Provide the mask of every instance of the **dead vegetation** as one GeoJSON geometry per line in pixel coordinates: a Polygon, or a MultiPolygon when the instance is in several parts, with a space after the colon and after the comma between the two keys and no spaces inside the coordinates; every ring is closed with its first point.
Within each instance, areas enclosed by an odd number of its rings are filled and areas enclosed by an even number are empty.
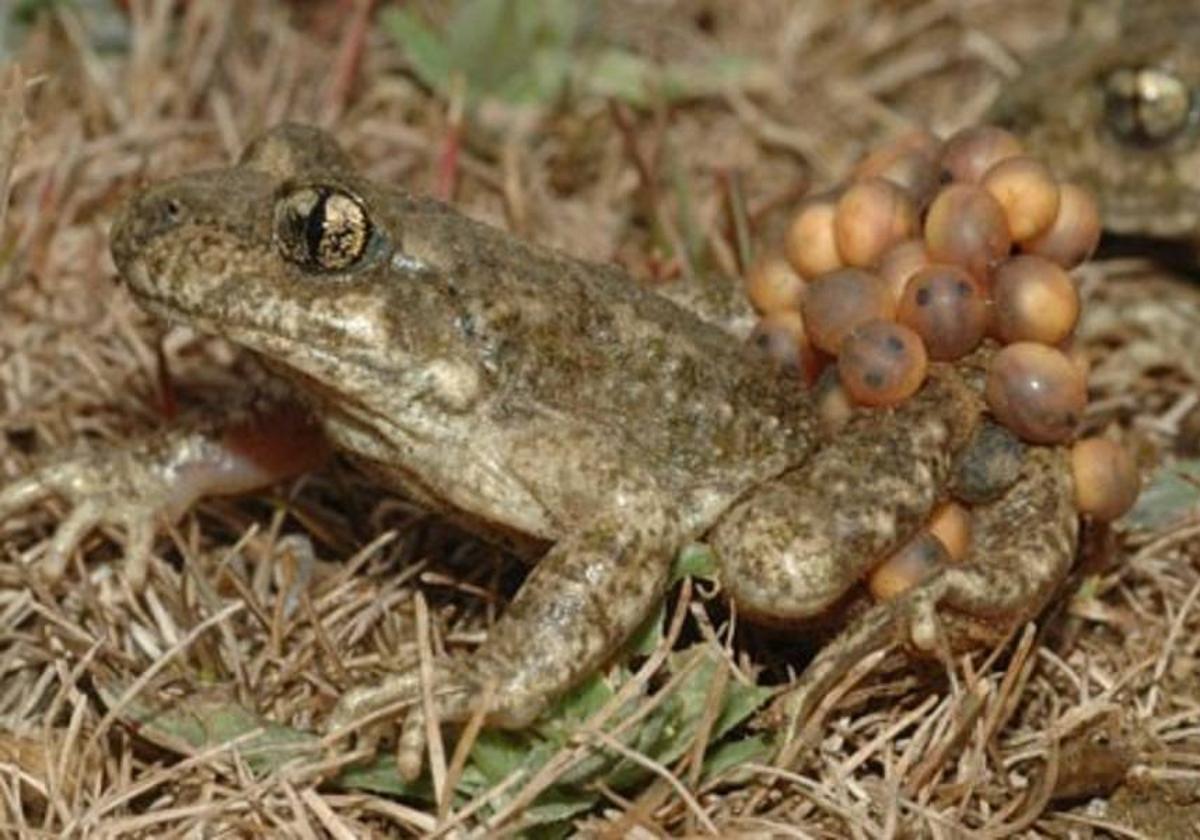
{"type": "MultiPolygon", "coordinates": [[[[432,782],[411,796],[392,796],[386,762],[377,776],[338,776],[344,766],[372,754],[326,751],[313,733],[347,684],[401,660],[474,646],[522,576],[520,566],[454,534],[342,466],[266,495],[205,503],[162,539],[145,591],[133,592],[120,574],[118,533],[92,537],[62,580],[49,585],[36,576],[36,560],[63,508],[50,504],[0,525],[0,836],[456,835],[570,831],[611,837],[701,833],[823,837],[930,836],[1195,837],[1200,820],[1200,490],[1200,340],[1200,292],[1138,260],[1094,263],[1083,279],[1093,313],[1081,336],[1094,364],[1090,430],[1106,429],[1136,449],[1159,495],[1113,535],[1092,534],[1078,579],[1060,605],[998,650],[959,660],[951,672],[871,661],[822,706],[818,743],[789,768],[771,765],[765,685],[778,683],[807,659],[792,644],[731,628],[706,582],[682,583],[641,656],[594,685],[539,742],[510,742],[468,730],[456,743],[435,741],[432,782]],[[473,741],[491,757],[465,756],[473,741]]],[[[721,84],[668,96],[661,89],[512,101],[474,100],[460,82],[423,78],[380,21],[390,3],[131,2],[120,6],[53,4],[12,38],[0,104],[0,223],[0,476],[14,477],[53,452],[119,442],[165,423],[161,358],[184,406],[213,399],[245,376],[248,362],[227,345],[176,328],[163,334],[116,283],[105,236],[114,204],[137,183],[231,159],[254,132],[285,118],[328,125],[373,176],[448,198],[476,216],[583,256],[619,260],[649,283],[742,266],[748,244],[770,242],[795,197],[833,181],[868,144],[914,122],[945,131],[976,120],[1028,53],[1058,36],[1063,11],[1054,4],[938,0],[724,4],[685,0],[606,3],[586,36],[662,67],[708,68],[724,54],[753,57],[721,84]]]]}

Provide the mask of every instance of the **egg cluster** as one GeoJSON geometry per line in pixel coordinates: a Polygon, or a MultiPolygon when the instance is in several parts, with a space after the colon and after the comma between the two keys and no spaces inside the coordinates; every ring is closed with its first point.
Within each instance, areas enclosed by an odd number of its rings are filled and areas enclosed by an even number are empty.
{"type": "MultiPolygon", "coordinates": [[[[848,414],[853,405],[881,408],[898,404],[921,388],[930,362],[950,362],[971,354],[986,342],[993,342],[984,396],[992,415],[1021,439],[1038,444],[1070,443],[1087,402],[1087,363],[1069,347],[1082,305],[1070,270],[1087,259],[1098,243],[1102,224],[1094,201],[1083,188],[1057,180],[1044,163],[1026,153],[1015,135],[994,126],[967,128],[943,142],[924,132],[913,133],[866,156],[841,188],[803,203],[788,226],[781,252],[765,255],[746,272],[747,294],[761,317],[751,342],[810,386],[834,380],[818,397],[824,414],[848,414]],[[820,375],[834,365],[837,377],[820,375]]],[[[1108,440],[1079,441],[1072,452],[1080,511],[1103,521],[1120,516],[1136,500],[1137,472],[1127,453],[1108,440]]],[[[952,504],[870,580],[880,598],[896,590],[889,574],[909,581],[912,569],[966,552],[967,538],[943,539],[932,530],[936,521],[953,522],[956,535],[969,534],[969,513],[952,504]]]]}
{"type": "Polygon", "coordinates": [[[769,352],[797,368],[811,381],[826,360],[835,359],[841,385],[857,405],[892,406],[912,395],[923,382],[929,360],[952,361],[973,352],[989,334],[1006,347],[997,354],[987,386],[987,402],[996,416],[1022,438],[1039,444],[1069,441],[1086,402],[1085,370],[1062,351],[1079,318],[1080,300],[1068,270],[1086,259],[1098,241],[1101,225],[1095,204],[1083,189],[1057,181],[1043,163],[1025,154],[1019,141],[1005,130],[986,126],[963,130],[942,144],[926,133],[916,133],[870,154],[857,166],[850,182],[835,193],[812,199],[798,210],[787,231],[782,256],[768,256],[752,267],[747,276],[748,294],[763,317],[756,339],[769,352]]]}

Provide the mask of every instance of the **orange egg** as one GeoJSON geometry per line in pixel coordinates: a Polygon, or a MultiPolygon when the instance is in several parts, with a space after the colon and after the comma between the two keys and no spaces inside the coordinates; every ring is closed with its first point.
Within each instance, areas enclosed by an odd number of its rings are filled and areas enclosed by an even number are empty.
{"type": "Polygon", "coordinates": [[[799,310],[805,282],[794,270],[788,261],[778,254],[769,253],[762,256],[752,264],[746,274],[745,285],[747,295],[752,305],[760,313],[767,313],[782,310],[799,310]]]}
{"type": "Polygon", "coordinates": [[[971,515],[963,506],[953,502],[946,502],[939,506],[934,512],[927,526],[928,531],[944,545],[949,559],[955,563],[965,558],[970,548],[972,535],[972,526],[971,515]]]}
{"type": "Polygon", "coordinates": [[[884,251],[898,242],[913,235],[917,227],[917,214],[914,202],[904,190],[889,181],[879,178],[871,178],[852,183],[837,201],[834,225],[837,248],[842,259],[848,266],[869,267],[877,264],[884,251]]]}
{"type": "Polygon", "coordinates": [[[870,320],[891,318],[895,310],[895,302],[886,286],[877,275],[858,268],[844,268],[817,277],[808,284],[802,305],[802,310],[810,339],[816,347],[828,353],[835,354],[848,333],[857,326],[870,320]]]}
{"type": "Polygon", "coordinates": [[[934,199],[927,214],[925,226],[925,239],[928,252],[932,261],[962,265],[983,282],[991,265],[1006,256],[1011,248],[1011,239],[1004,210],[992,195],[981,187],[967,184],[951,184],[943,189],[934,199]]]}
{"type": "Polygon", "coordinates": [[[911,277],[919,270],[930,263],[923,239],[918,238],[904,241],[890,248],[881,258],[877,273],[890,290],[898,306],[911,277]]]}
{"type": "Polygon", "coordinates": [[[923,530],[870,572],[867,578],[868,589],[877,601],[886,601],[894,598],[921,582],[938,569],[950,562],[945,546],[928,531],[923,530]]]}
{"type": "Polygon", "coordinates": [[[838,252],[835,236],[834,223],[836,211],[836,197],[827,196],[811,199],[804,203],[792,220],[785,234],[784,250],[787,260],[802,277],[811,278],[840,267],[844,264],[838,252]]]}
{"type": "Polygon", "coordinates": [[[1086,384],[1075,365],[1059,350],[1038,343],[1020,342],[1003,347],[993,358],[988,374],[985,394],[989,407],[997,419],[1020,437],[1030,442],[1047,444],[1065,442],[1072,437],[1086,405],[1086,384]]]}
{"type": "Polygon", "coordinates": [[[1062,183],[1059,189],[1060,198],[1058,212],[1054,221],[1048,229],[1023,244],[1024,251],[1045,257],[1066,268],[1071,268],[1085,261],[1094,251],[1099,242],[1101,231],[1101,222],[1098,206],[1088,191],[1074,184],[1062,183]]]}
{"type": "Polygon", "coordinates": [[[1024,150],[1020,141],[1010,132],[995,126],[983,125],[966,128],[952,135],[944,144],[942,155],[942,168],[956,181],[974,184],[979,182],[986,172],[1002,160],[1022,154],[1024,150]]]}
{"type": "Polygon", "coordinates": [[[1121,445],[1104,438],[1088,438],[1075,443],[1071,456],[1076,496],[1076,505],[1080,512],[1105,522],[1115,520],[1132,508],[1137,499],[1140,487],[1140,480],[1134,459],[1121,445]]]}
{"type": "Polygon", "coordinates": [[[915,152],[930,158],[936,158],[940,155],[942,143],[933,133],[922,129],[915,129],[879,144],[860,160],[853,169],[853,175],[855,179],[882,176],[896,159],[910,152],[915,152]]]}
{"type": "Polygon", "coordinates": [[[860,161],[853,170],[854,180],[860,180],[875,177],[881,177],[897,185],[907,192],[918,208],[923,207],[936,191],[939,181],[939,167],[940,143],[931,133],[923,131],[915,131],[900,137],[875,149],[860,161]]]}
{"type": "Polygon", "coordinates": [[[1073,331],[1080,313],[1081,303],[1075,283],[1060,265],[1037,255],[1017,255],[1002,262],[994,269],[992,277],[993,321],[992,330],[1002,342],[1032,341],[1055,345],[1067,339],[1073,331]]]}
{"type": "Polygon", "coordinates": [[[796,378],[810,385],[819,371],[819,364],[815,353],[808,341],[802,316],[794,310],[781,310],[763,316],[756,325],[749,339],[750,346],[776,364],[785,374],[796,378]]]}
{"type": "Polygon", "coordinates": [[[1048,167],[1038,159],[1023,155],[1004,159],[990,168],[982,178],[981,184],[1003,207],[1012,239],[1018,241],[1026,240],[1047,230],[1056,218],[1059,205],[1059,186],[1048,167]]]}
{"type": "Polygon", "coordinates": [[[987,302],[980,286],[965,269],[958,266],[933,264],[919,270],[910,279],[897,310],[897,320],[912,329],[922,338],[931,359],[942,361],[958,359],[975,349],[983,338],[987,325],[987,302]]]}
{"type": "Polygon", "coordinates": [[[856,404],[877,407],[898,404],[915,393],[923,382],[927,371],[927,354],[919,336],[909,328],[894,322],[875,320],[856,327],[843,342],[837,361],[839,377],[849,396],[856,404]]]}

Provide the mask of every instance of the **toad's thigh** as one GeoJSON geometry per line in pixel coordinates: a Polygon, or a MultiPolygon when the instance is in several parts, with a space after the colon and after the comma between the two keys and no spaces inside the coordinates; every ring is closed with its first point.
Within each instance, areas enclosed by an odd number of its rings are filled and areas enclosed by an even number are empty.
{"type": "Polygon", "coordinates": [[[1068,459],[1064,450],[1034,446],[1027,451],[1019,477],[1000,498],[975,510],[975,541],[964,563],[946,565],[895,599],[868,606],[826,646],[810,664],[784,701],[794,722],[803,722],[828,690],[868,655],[895,644],[915,653],[929,655],[967,649],[995,642],[1043,609],[1063,583],[1074,559],[1078,525],[1068,459]]]}
{"type": "Polygon", "coordinates": [[[919,528],[945,494],[956,457],[979,423],[978,399],[954,373],[946,371],[930,380],[919,394],[895,409],[861,414],[831,443],[806,464],[766,484],[731,509],[708,537],[719,559],[723,586],[742,612],[764,620],[787,621],[814,617],[831,606],[892,548],[919,528]]]}

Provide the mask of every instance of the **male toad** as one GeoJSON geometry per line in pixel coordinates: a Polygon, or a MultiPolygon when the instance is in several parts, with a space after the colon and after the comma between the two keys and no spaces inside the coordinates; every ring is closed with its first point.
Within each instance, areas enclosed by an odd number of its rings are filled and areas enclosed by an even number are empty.
{"type": "MultiPolygon", "coordinates": [[[[869,569],[919,527],[943,498],[983,416],[977,368],[935,364],[921,392],[898,408],[859,413],[833,440],[823,440],[810,398],[743,345],[612,268],[579,262],[465,218],[446,206],[371,182],[358,175],[330,137],[314,129],[286,124],[255,140],[235,167],[185,176],[137,193],[112,228],[112,255],[131,292],[148,311],[248,347],[291,386],[332,447],[392,488],[481,536],[541,559],[484,643],[463,664],[440,663],[435,674],[440,719],[461,721],[472,713],[486,683],[496,686],[486,720],[491,725],[520,728],[614,653],[662,598],[674,554],[688,541],[705,539],[716,552],[724,588],[742,614],[777,623],[816,618],[854,589],[869,569]]],[[[1058,449],[1030,447],[1015,483],[978,513],[976,550],[970,561],[942,569],[897,599],[872,607],[813,663],[797,689],[804,710],[866,651],[899,641],[928,652],[1003,633],[1044,606],[1070,568],[1077,528],[1066,461],[1058,449]]],[[[312,437],[302,435],[295,458],[247,459],[262,428],[231,430],[179,429],[121,451],[59,461],[0,490],[0,519],[53,493],[74,505],[51,543],[48,565],[55,574],[86,531],[103,521],[126,526],[132,560],[148,552],[156,517],[176,514],[201,494],[247,490],[309,466],[312,437]]],[[[417,693],[416,667],[348,695],[334,715],[334,728],[417,693]]],[[[421,733],[411,712],[404,731],[421,733]]]]}
{"type": "Polygon", "coordinates": [[[1118,234],[1200,242],[1200,55],[1195,47],[1200,36],[1200,13],[1194,3],[1177,0],[1114,0],[1106,3],[1075,3],[1069,37],[1040,56],[1005,90],[988,117],[1020,134],[1030,152],[1048,162],[1059,176],[1086,185],[1100,200],[1106,229],[1118,234]]]}

